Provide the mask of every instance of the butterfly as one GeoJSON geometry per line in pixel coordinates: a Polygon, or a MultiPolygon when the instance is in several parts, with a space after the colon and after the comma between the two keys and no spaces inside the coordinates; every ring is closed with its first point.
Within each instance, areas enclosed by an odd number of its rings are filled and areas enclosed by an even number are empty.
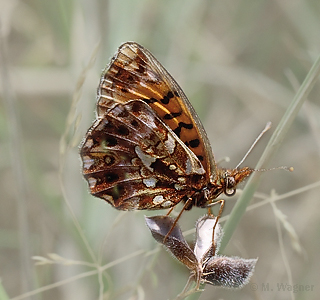
{"type": "Polygon", "coordinates": [[[229,169],[220,168],[216,164],[206,132],[197,114],[179,85],[154,56],[145,48],[134,42],[127,42],[121,45],[107,67],[103,71],[97,93],[97,117],[88,131],[82,143],[80,151],[84,177],[87,181],[92,195],[103,199],[119,210],[151,210],[171,208],[181,202],[185,204],[183,210],[190,210],[193,206],[208,207],[220,201],[216,199],[222,193],[228,196],[234,195],[237,185],[250,175],[254,170],[248,167],[229,169]]]}

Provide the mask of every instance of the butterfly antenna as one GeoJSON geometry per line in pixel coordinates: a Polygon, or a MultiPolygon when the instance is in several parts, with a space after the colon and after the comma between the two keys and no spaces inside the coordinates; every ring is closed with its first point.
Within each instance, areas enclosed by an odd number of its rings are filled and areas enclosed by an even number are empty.
{"type": "MultiPolygon", "coordinates": [[[[236,167],[237,168],[242,164],[254,147],[261,138],[265,132],[267,132],[271,127],[271,123],[272,122],[268,121],[265,127],[259,135],[255,140],[243,158],[236,167]]],[[[276,167],[268,169],[262,168],[264,169],[253,169],[253,171],[263,172],[273,170],[281,169],[286,170],[291,172],[295,170],[294,169],[293,167],[283,166],[278,166],[280,167],[276,167]]]]}
{"type": "Polygon", "coordinates": [[[280,167],[276,167],[268,169],[254,169],[253,171],[259,172],[263,172],[268,171],[281,169],[286,170],[292,172],[294,171],[294,168],[293,167],[283,166],[278,166],[280,167]]]}
{"type": "Polygon", "coordinates": [[[254,147],[264,134],[265,133],[271,128],[271,124],[272,124],[269,120],[269,123],[268,121],[265,127],[259,135],[255,140],[247,152],[242,159],[235,168],[236,169],[244,162],[247,157],[254,147]]]}

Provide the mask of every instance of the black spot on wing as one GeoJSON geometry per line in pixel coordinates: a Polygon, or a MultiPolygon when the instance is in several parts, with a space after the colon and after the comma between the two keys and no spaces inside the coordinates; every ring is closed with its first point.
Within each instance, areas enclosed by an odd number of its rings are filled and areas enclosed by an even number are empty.
{"type": "Polygon", "coordinates": [[[164,119],[168,120],[173,119],[180,116],[182,113],[183,112],[179,112],[175,113],[172,113],[164,115],[163,119],[164,119]]]}
{"type": "Polygon", "coordinates": [[[179,126],[182,128],[191,129],[193,128],[193,124],[188,124],[183,122],[179,122],[179,126]]]}
{"type": "Polygon", "coordinates": [[[131,123],[132,126],[137,127],[139,126],[138,122],[136,120],[132,120],[131,123]]]}
{"type": "Polygon", "coordinates": [[[180,138],[181,131],[181,127],[179,125],[177,128],[172,131],[180,138]]]}
{"type": "Polygon", "coordinates": [[[194,140],[190,140],[189,143],[189,144],[191,148],[195,148],[199,146],[200,142],[199,139],[192,139],[194,140]]]}
{"type": "Polygon", "coordinates": [[[121,125],[117,128],[117,132],[121,135],[125,136],[129,135],[129,129],[125,126],[121,125]]]}
{"type": "Polygon", "coordinates": [[[107,137],[105,141],[106,141],[106,146],[112,147],[117,145],[118,143],[117,139],[114,137],[111,136],[107,137]]]}
{"type": "Polygon", "coordinates": [[[118,174],[110,172],[111,173],[107,173],[105,176],[105,178],[106,182],[111,183],[109,182],[113,182],[119,179],[119,178],[118,174]]]}
{"type": "Polygon", "coordinates": [[[173,130],[178,137],[180,138],[181,130],[182,128],[191,129],[193,128],[193,124],[188,124],[183,122],[179,122],[178,126],[177,128],[173,130]]]}
{"type": "Polygon", "coordinates": [[[173,98],[174,96],[172,92],[173,91],[169,91],[167,94],[168,99],[169,98],[173,98]]]}
{"type": "Polygon", "coordinates": [[[132,105],[132,111],[135,112],[135,113],[140,111],[141,110],[141,106],[139,102],[134,102],[132,105]]]}
{"type": "Polygon", "coordinates": [[[168,178],[167,182],[172,180],[173,179],[177,178],[178,175],[177,175],[176,171],[172,170],[170,170],[168,166],[160,159],[156,159],[150,166],[150,168],[153,168],[155,173],[157,173],[167,177],[168,178]]]}
{"type": "Polygon", "coordinates": [[[139,67],[137,71],[142,74],[145,73],[146,73],[145,67],[140,63],[144,62],[142,60],[138,61],[140,62],[139,67]]]}
{"type": "Polygon", "coordinates": [[[114,164],[115,162],[115,158],[113,156],[109,155],[110,156],[106,156],[104,160],[106,164],[106,165],[110,166],[114,164]]]}
{"type": "Polygon", "coordinates": [[[146,99],[141,99],[147,104],[151,104],[157,102],[157,99],[153,98],[144,98],[146,99]]]}
{"type": "Polygon", "coordinates": [[[164,98],[160,100],[163,104],[168,104],[171,98],[174,98],[174,94],[170,91],[169,91],[166,96],[162,97],[164,98]]]}
{"type": "Polygon", "coordinates": [[[126,109],[123,108],[125,107],[121,107],[121,109],[120,114],[119,112],[117,116],[123,118],[124,118],[128,117],[129,113],[126,109]]]}

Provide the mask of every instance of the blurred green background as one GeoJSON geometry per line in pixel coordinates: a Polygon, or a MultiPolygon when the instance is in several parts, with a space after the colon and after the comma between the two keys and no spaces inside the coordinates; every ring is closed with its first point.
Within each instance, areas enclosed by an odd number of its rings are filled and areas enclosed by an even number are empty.
{"type": "MultiPolygon", "coordinates": [[[[119,212],[104,202],[90,195],[81,174],[78,146],[95,116],[96,89],[99,82],[100,73],[120,44],[126,41],[136,41],[150,50],[181,85],[203,121],[217,161],[227,156],[232,160],[220,164],[229,167],[235,167],[268,120],[273,121],[273,127],[253,150],[244,165],[254,167],[275,128],[320,51],[320,2],[309,0],[228,0],[222,1],[196,0],[109,0],[56,1],[42,0],[0,0],[1,59],[0,128],[0,187],[1,195],[0,224],[0,298],[6,299],[5,292],[13,299],[172,299],[182,290],[189,276],[188,270],[154,242],[144,223],[144,215],[163,214],[167,211],[119,212]]],[[[269,167],[285,165],[294,167],[296,172],[272,171],[264,173],[253,203],[260,203],[273,193],[284,196],[276,204],[286,218],[267,204],[246,212],[223,255],[259,258],[251,283],[236,291],[207,286],[198,299],[318,299],[320,276],[320,219],[319,215],[320,157],[320,84],[317,83],[269,167]],[[300,285],[294,293],[289,288],[294,284],[300,285]],[[289,284],[279,292],[279,284],[289,284]]],[[[194,209],[183,214],[180,223],[183,230],[190,230],[206,210],[194,209]]],[[[227,200],[224,216],[228,215],[240,193],[227,200]]],[[[192,242],[193,233],[186,237],[192,242]]]]}

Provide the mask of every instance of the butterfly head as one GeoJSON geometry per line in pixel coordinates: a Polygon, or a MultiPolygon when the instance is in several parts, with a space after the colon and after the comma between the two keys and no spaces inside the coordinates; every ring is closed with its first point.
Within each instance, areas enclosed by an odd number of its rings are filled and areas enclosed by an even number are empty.
{"type": "Polygon", "coordinates": [[[221,169],[218,171],[216,183],[220,186],[221,192],[228,196],[232,196],[235,194],[237,185],[250,175],[254,170],[248,167],[242,167],[244,168],[226,169],[221,169]]]}

